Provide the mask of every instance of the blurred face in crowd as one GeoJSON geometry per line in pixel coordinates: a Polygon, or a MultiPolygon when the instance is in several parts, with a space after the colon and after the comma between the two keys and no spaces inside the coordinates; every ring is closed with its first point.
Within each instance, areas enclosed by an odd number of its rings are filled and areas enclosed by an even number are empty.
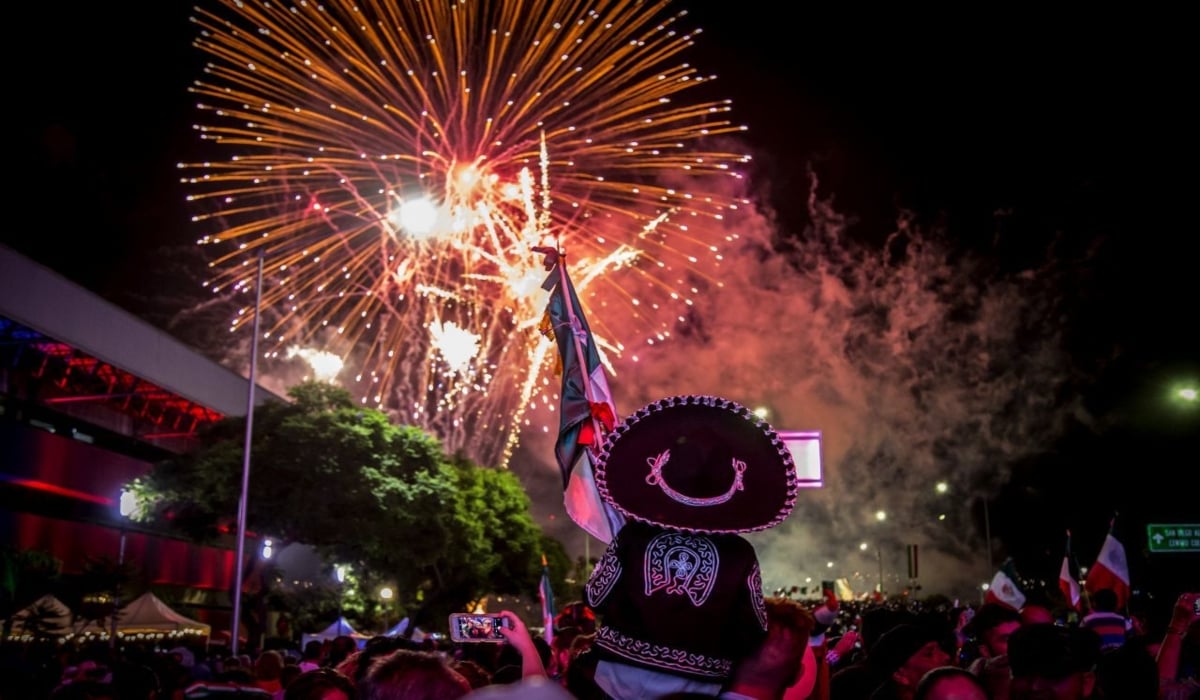
{"type": "Polygon", "coordinates": [[[1020,613],[1021,619],[1021,624],[1025,625],[1032,624],[1053,624],[1055,620],[1050,610],[1041,605],[1030,605],[1023,607],[1020,613]]]}
{"type": "Polygon", "coordinates": [[[925,695],[921,696],[923,700],[989,700],[987,693],[976,683],[967,678],[960,676],[946,676],[930,686],[928,691],[925,695]]]}
{"type": "Polygon", "coordinates": [[[1017,621],[1002,622],[981,634],[983,650],[988,657],[1002,656],[1008,653],[1008,639],[1022,624],[1017,621]]]}
{"type": "Polygon", "coordinates": [[[1091,695],[1095,682],[1094,674],[1076,672],[1057,679],[1033,675],[1012,678],[1010,686],[1010,700],[1083,700],[1091,695]]]}
{"type": "Polygon", "coordinates": [[[915,686],[926,673],[935,668],[950,664],[950,656],[933,640],[924,645],[905,662],[895,674],[897,682],[902,685],[915,686]]]}

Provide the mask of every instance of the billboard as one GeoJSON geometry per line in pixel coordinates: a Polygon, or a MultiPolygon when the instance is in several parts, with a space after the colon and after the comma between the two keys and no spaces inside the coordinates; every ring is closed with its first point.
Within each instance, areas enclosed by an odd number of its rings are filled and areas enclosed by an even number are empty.
{"type": "Polygon", "coordinates": [[[801,488],[821,488],[823,484],[823,473],[821,439],[821,431],[776,431],[791,453],[795,464],[798,486],[801,488]]]}

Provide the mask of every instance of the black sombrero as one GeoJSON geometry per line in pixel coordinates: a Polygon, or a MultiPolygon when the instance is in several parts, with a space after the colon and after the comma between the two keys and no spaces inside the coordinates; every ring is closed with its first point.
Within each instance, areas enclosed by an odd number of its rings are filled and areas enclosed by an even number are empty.
{"type": "Polygon", "coordinates": [[[629,416],[608,435],[595,467],[595,479],[601,497],[616,510],[633,519],[669,528],[702,533],[742,533],[766,529],[781,523],[794,507],[798,486],[791,452],[771,427],[750,410],[730,400],[717,397],[691,395],[664,398],[651,403],[629,416]]]}

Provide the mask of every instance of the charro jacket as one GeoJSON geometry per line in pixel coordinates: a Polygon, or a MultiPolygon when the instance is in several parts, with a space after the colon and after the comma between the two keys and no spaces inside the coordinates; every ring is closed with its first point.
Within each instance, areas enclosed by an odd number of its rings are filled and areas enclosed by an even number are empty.
{"type": "Polygon", "coordinates": [[[632,521],[623,526],[608,547],[586,585],[587,602],[602,620],[593,643],[600,658],[718,683],[729,678],[736,660],[756,650],[766,635],[767,624],[760,569],[753,545],[736,534],[694,534],[632,521]]]}

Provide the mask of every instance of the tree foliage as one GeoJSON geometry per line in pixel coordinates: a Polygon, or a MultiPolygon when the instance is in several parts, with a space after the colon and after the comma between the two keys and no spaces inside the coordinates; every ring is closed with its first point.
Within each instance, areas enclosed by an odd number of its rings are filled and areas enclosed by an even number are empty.
{"type": "MultiPolygon", "coordinates": [[[[397,605],[419,624],[444,625],[445,615],[488,593],[535,593],[545,539],[530,515],[530,502],[520,482],[510,471],[480,467],[461,457],[448,458],[438,440],[415,427],[393,425],[382,412],[354,405],[348,392],[324,383],[308,382],[290,389],[291,403],[272,403],[257,408],[254,413],[246,530],[279,539],[280,547],[295,541],[313,546],[328,564],[351,564],[361,587],[387,583],[397,592],[397,605]]],[[[210,542],[235,526],[244,456],[245,420],[233,417],[214,425],[197,451],[165,461],[132,485],[140,503],[138,518],[172,528],[197,541],[210,542]]]]}

